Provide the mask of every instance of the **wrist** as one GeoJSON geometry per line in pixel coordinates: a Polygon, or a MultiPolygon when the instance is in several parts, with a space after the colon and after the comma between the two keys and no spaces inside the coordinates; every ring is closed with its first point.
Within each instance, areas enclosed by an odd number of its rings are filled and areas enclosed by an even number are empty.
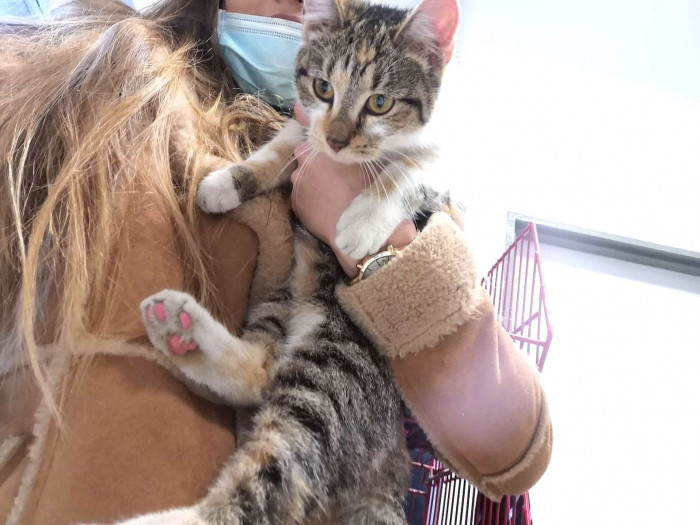
{"type": "MultiPolygon", "coordinates": [[[[418,234],[414,224],[411,220],[406,220],[401,223],[387,241],[384,246],[391,245],[398,251],[406,247],[415,237],[418,234]]],[[[331,246],[335,253],[338,260],[346,274],[350,278],[354,278],[359,272],[357,265],[362,261],[350,257],[342,252],[333,242],[331,246]]]]}

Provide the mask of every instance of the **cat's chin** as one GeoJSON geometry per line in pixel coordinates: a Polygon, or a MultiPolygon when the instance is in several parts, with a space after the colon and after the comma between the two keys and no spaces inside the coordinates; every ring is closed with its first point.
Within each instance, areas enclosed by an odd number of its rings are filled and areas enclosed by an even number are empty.
{"type": "Polygon", "coordinates": [[[374,161],[378,161],[381,157],[374,155],[356,155],[342,150],[338,153],[332,152],[330,153],[326,152],[327,155],[337,162],[348,165],[358,164],[370,162],[374,161]]]}

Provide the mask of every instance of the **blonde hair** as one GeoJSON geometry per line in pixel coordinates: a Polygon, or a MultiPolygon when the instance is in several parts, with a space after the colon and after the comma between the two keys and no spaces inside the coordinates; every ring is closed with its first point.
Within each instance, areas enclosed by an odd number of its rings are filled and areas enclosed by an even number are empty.
{"type": "Polygon", "coordinates": [[[212,158],[239,159],[278,128],[283,117],[257,99],[237,92],[211,45],[217,2],[197,0],[168,0],[143,15],[115,1],[78,2],[68,6],[49,20],[0,24],[0,199],[0,371],[18,360],[29,361],[49,404],[55,412],[41,362],[41,345],[59,341],[67,342],[100,330],[100,320],[93,317],[109,303],[120,250],[119,233],[129,216],[120,203],[129,192],[148,190],[166,204],[166,214],[178,240],[181,257],[191,279],[187,286],[205,296],[209,289],[206,260],[193,230],[195,190],[212,158]]]}

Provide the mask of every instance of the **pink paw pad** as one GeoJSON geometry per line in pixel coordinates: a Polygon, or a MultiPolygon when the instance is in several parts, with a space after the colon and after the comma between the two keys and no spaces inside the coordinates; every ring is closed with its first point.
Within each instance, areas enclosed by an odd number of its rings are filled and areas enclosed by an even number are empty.
{"type": "Polygon", "coordinates": [[[197,344],[193,342],[189,341],[183,341],[180,335],[175,334],[168,337],[168,347],[171,353],[178,355],[184,355],[188,352],[197,349],[197,344]]]}
{"type": "Polygon", "coordinates": [[[147,306],[145,312],[146,318],[149,323],[152,323],[153,321],[153,310],[151,306],[149,306],[151,305],[147,306]]]}
{"type": "Polygon", "coordinates": [[[167,318],[167,311],[165,307],[162,302],[157,302],[153,307],[153,311],[155,314],[156,318],[160,321],[165,321],[167,318]]]}
{"type": "Polygon", "coordinates": [[[180,323],[183,329],[188,330],[191,326],[192,320],[190,315],[185,312],[181,312],[179,316],[180,323]]]}

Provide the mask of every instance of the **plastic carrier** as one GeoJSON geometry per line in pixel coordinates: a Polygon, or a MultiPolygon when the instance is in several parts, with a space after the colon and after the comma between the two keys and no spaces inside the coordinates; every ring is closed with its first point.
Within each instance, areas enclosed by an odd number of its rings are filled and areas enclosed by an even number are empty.
{"type": "MultiPolygon", "coordinates": [[[[489,500],[467,481],[447,468],[433,456],[432,449],[417,423],[408,415],[405,424],[411,457],[411,484],[406,499],[407,520],[410,525],[532,525],[529,495],[505,496],[498,504],[489,500]]],[[[553,334],[548,314],[538,238],[535,223],[530,223],[522,231],[484,277],[481,283],[491,296],[497,318],[532,364],[542,371],[552,339],[553,334]]]]}

